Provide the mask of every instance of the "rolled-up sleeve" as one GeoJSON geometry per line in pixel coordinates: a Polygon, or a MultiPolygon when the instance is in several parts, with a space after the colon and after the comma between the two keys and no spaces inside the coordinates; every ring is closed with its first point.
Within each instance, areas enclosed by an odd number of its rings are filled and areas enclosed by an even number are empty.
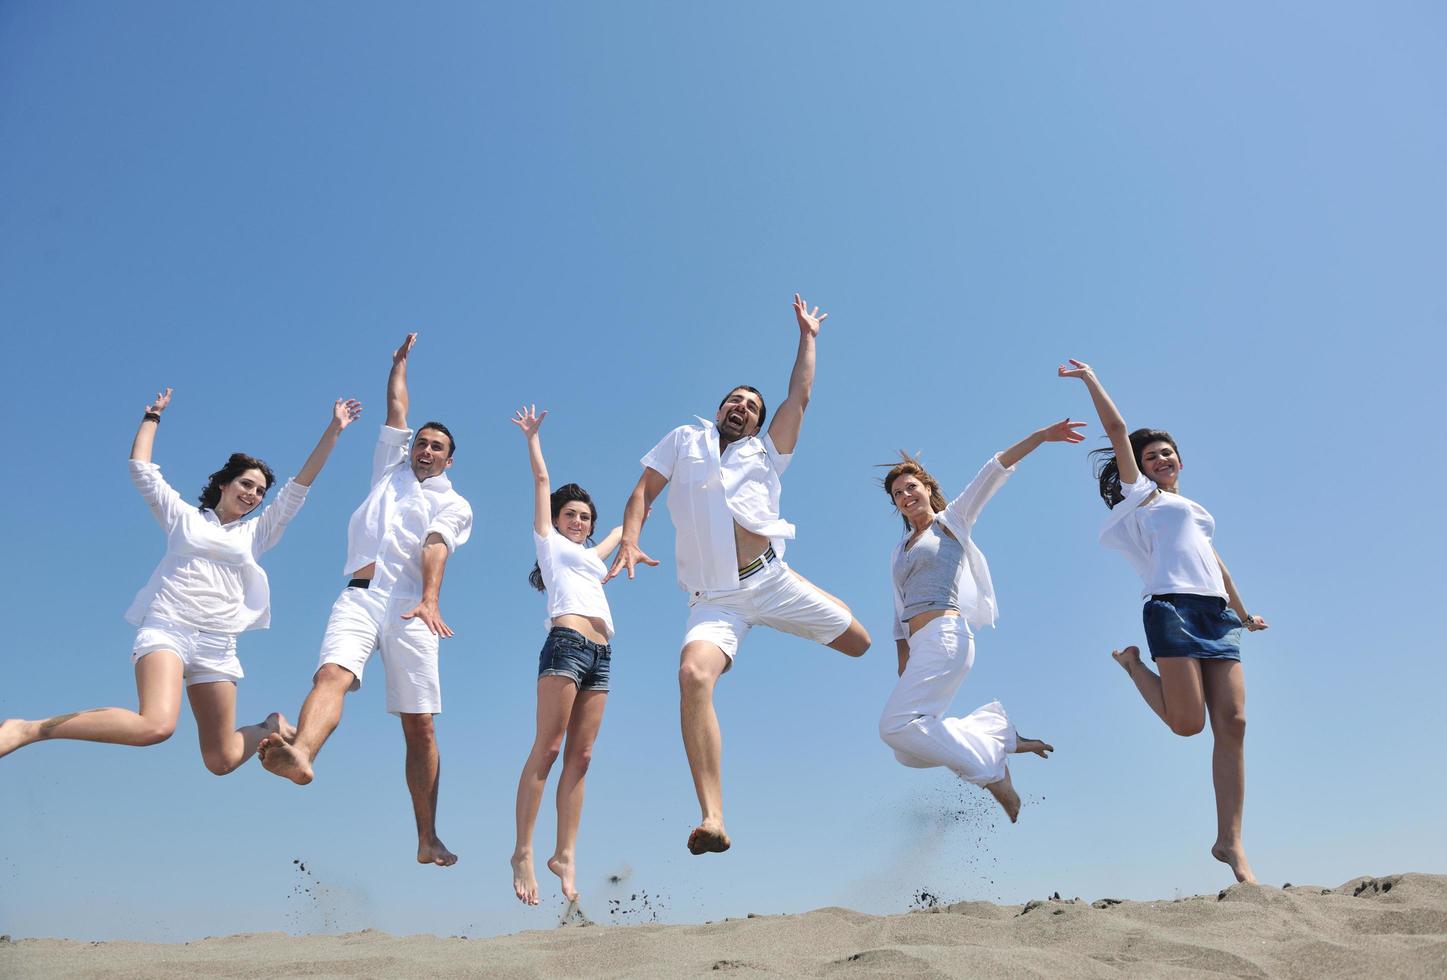
{"type": "Polygon", "coordinates": [[[399,429],[383,424],[380,428],[380,433],[374,452],[372,472],[372,485],[376,485],[387,473],[390,469],[407,458],[407,447],[413,434],[411,429],[399,429]]]}
{"type": "Polygon", "coordinates": [[[449,555],[469,539],[473,520],[471,506],[460,498],[442,508],[432,520],[424,533],[423,542],[433,534],[438,535],[447,547],[449,555]]]}
{"type": "Polygon", "coordinates": [[[253,550],[258,555],[275,546],[281,538],[287,525],[295,517],[305,502],[310,487],[299,485],[293,478],[287,481],[257,519],[253,550]]]}
{"type": "Polygon", "coordinates": [[[151,462],[129,460],[129,471],[132,482],[161,526],[169,532],[180,519],[183,509],[188,506],[164,479],[159,466],[151,462]]]}

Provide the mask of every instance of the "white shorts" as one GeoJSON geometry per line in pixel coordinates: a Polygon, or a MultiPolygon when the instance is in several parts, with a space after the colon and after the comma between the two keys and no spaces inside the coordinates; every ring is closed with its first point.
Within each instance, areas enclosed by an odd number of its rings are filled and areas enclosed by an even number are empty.
{"type": "Polygon", "coordinates": [[[435,714],[441,711],[439,663],[439,640],[418,617],[404,621],[400,616],[415,607],[419,600],[417,596],[392,596],[367,589],[347,587],[333,605],[322,642],[319,665],[337,664],[356,676],[350,690],[360,689],[365,666],[373,653],[379,650],[386,677],[386,710],[394,714],[435,714]]]}
{"type": "Polygon", "coordinates": [[[754,625],[763,625],[824,644],[832,642],[847,630],[853,618],[849,610],[794,575],[782,559],[776,559],[742,582],[738,590],[698,593],[693,596],[684,642],[707,641],[719,647],[728,658],[730,667],[743,639],[754,625]]]}
{"type": "Polygon", "coordinates": [[[138,630],[132,652],[132,664],[137,663],[148,654],[161,650],[173,652],[183,664],[183,678],[186,686],[223,681],[237,682],[245,676],[236,653],[236,634],[208,633],[148,615],[138,630]]]}

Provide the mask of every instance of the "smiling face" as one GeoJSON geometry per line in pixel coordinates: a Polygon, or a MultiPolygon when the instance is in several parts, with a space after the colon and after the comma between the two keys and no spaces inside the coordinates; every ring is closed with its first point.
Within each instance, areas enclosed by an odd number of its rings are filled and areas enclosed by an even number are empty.
{"type": "Polygon", "coordinates": [[[1181,465],[1176,448],[1172,443],[1162,440],[1157,440],[1146,444],[1142,449],[1139,456],[1139,467],[1141,472],[1163,489],[1174,490],[1178,482],[1181,465]]]}
{"type": "Polygon", "coordinates": [[[247,516],[263,499],[268,487],[268,481],[260,469],[251,468],[245,470],[228,483],[222,485],[220,489],[220,498],[215,509],[217,516],[224,524],[247,516]]]}
{"type": "Polygon", "coordinates": [[[558,513],[553,522],[555,530],[564,537],[576,544],[584,544],[592,533],[594,520],[592,507],[586,502],[573,500],[565,503],[558,513]]]}
{"type": "Polygon", "coordinates": [[[410,453],[411,467],[419,482],[438,475],[451,465],[451,441],[447,435],[435,429],[424,428],[419,430],[410,453]]]}
{"type": "Polygon", "coordinates": [[[720,433],[726,441],[731,442],[757,434],[760,424],[763,407],[762,398],[756,393],[743,388],[737,388],[728,395],[720,406],[716,415],[716,422],[720,433]]]}
{"type": "Polygon", "coordinates": [[[915,474],[905,474],[895,479],[890,488],[890,496],[901,515],[914,526],[918,526],[918,521],[929,518],[933,513],[931,502],[931,489],[915,474]]]}

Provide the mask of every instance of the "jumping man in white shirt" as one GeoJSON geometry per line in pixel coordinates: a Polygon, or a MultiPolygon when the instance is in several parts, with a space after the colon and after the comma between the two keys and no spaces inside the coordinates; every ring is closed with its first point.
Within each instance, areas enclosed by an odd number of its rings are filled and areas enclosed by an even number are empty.
{"type": "Polygon", "coordinates": [[[871,643],[868,633],[842,602],[803,579],[782,561],[786,540],[794,538],[794,528],[779,516],[780,476],[792,459],[814,380],[816,338],[825,315],[809,308],[797,293],[793,305],[801,337],[786,396],[766,434],[759,436],[768,412],[761,396],[752,386],[735,387],[722,401],[713,420],[672,430],[642,461],[645,471],[627,502],[621,542],[609,578],[626,569],[632,579],[636,564],[659,564],[639,549],[638,539],[648,508],[671,481],[668,504],[675,527],[679,585],[689,594],[691,611],[681,653],[680,678],[682,734],[702,813],[701,823],[689,835],[688,848],[694,854],[726,851],[732,843],[724,827],[721,781],[721,733],[711,697],[719,677],[731,666],[742,639],[754,625],[764,625],[809,638],[855,658],[864,654],[871,643]]]}
{"type": "Polygon", "coordinates": [[[265,769],[302,785],[312,782],[314,759],[340,720],[345,694],[360,688],[365,664],[378,651],[386,672],[387,710],[399,716],[406,744],[406,779],[416,818],[419,862],[449,867],[458,860],[437,837],[435,819],[439,780],[439,758],[432,717],[441,710],[438,639],[453,635],[439,613],[439,596],[447,558],[469,538],[473,515],[467,501],[454,490],[444,471],[451,465],[456,441],[441,422],[424,423],[407,451],[412,432],[407,427],[408,394],[406,376],[408,355],[417,337],[413,332],[394,353],[387,391],[388,416],[376,449],[371,492],[349,521],[346,572],[351,580],[331,611],[312,688],[302,707],[293,744],[277,736],[264,739],[258,749],[265,769]]]}

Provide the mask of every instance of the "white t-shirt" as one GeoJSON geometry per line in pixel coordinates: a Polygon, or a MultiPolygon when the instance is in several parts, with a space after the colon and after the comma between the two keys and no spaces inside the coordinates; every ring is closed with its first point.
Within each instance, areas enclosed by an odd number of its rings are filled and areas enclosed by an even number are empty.
{"type": "Polygon", "coordinates": [[[606,577],[607,567],[594,549],[576,543],[551,530],[546,536],[534,533],[537,560],[546,589],[549,622],[559,616],[570,614],[600,619],[604,623],[604,635],[611,640],[614,630],[609,606],[603,590],[602,580],[606,577]]]}
{"type": "Polygon", "coordinates": [[[1143,581],[1143,600],[1155,594],[1183,593],[1228,598],[1220,568],[1211,543],[1215,525],[1213,516],[1199,504],[1176,493],[1158,492],[1156,483],[1143,474],[1126,491],[1124,499],[1113,508],[1100,534],[1100,541],[1106,547],[1123,552],[1143,581]]]}

